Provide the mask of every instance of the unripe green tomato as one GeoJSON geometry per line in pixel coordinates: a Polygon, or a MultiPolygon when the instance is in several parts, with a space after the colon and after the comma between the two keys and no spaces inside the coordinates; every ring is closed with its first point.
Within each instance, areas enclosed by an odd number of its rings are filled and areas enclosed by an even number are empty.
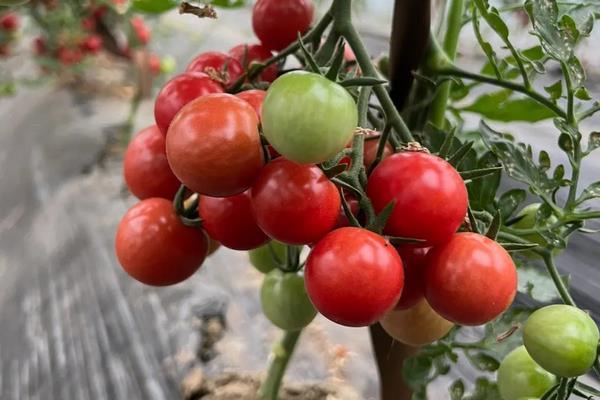
{"type": "Polygon", "coordinates": [[[282,329],[288,331],[297,331],[308,325],[312,321],[316,315],[316,311],[311,302],[307,294],[305,289],[303,276],[296,273],[285,273],[278,269],[275,269],[267,274],[264,279],[261,289],[260,295],[262,310],[265,315],[273,324],[282,329]]]}
{"type": "Polygon", "coordinates": [[[255,249],[248,251],[250,261],[253,266],[259,271],[266,274],[276,268],[285,261],[286,253],[285,245],[276,241],[271,241],[268,243],[255,249]]]}
{"type": "Polygon", "coordinates": [[[524,346],[519,346],[507,355],[501,363],[498,371],[497,380],[500,393],[503,400],[518,400],[535,396],[542,396],[548,389],[556,384],[556,377],[539,366],[530,356],[524,346]]]}
{"type": "Polygon", "coordinates": [[[589,315],[576,307],[562,304],[546,306],[532,313],[525,324],[523,332],[523,341],[528,353],[544,369],[560,377],[576,377],[584,374],[590,369],[596,358],[598,342],[600,338],[598,327],[589,315]]]}
{"type": "Polygon", "coordinates": [[[0,6],[15,6],[27,3],[30,0],[0,0],[0,6]]]}
{"type": "MultiPolygon", "coordinates": [[[[532,229],[535,225],[537,212],[542,204],[540,203],[534,203],[529,205],[524,208],[517,214],[516,218],[523,217],[511,226],[514,228],[517,229],[532,229]]],[[[544,246],[547,244],[546,240],[538,233],[533,233],[531,234],[523,235],[522,238],[530,242],[540,244],[538,245],[544,246]]],[[[551,224],[557,222],[557,218],[553,214],[549,219],[548,223],[551,224]]]]}
{"type": "Polygon", "coordinates": [[[262,126],[265,137],[275,150],[289,160],[304,164],[319,163],[328,160],[345,148],[351,140],[357,126],[358,116],[356,105],[351,95],[341,86],[320,75],[303,71],[295,71],[283,75],[274,81],[268,90],[262,109],[262,126]]]}
{"type": "Polygon", "coordinates": [[[176,60],[171,56],[166,56],[161,59],[160,65],[160,69],[161,73],[168,74],[172,73],[175,70],[176,66],[176,60]]]}

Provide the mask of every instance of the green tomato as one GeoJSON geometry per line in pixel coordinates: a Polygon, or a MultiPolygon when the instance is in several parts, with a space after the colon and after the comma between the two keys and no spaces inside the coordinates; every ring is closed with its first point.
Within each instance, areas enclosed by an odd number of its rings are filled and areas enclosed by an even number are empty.
{"type": "Polygon", "coordinates": [[[0,6],[15,6],[27,3],[30,0],[0,0],[0,6]]]}
{"type": "Polygon", "coordinates": [[[271,241],[268,243],[255,249],[248,251],[251,264],[259,271],[266,274],[284,263],[286,255],[286,248],[284,244],[275,241],[271,241]]]}
{"type": "Polygon", "coordinates": [[[596,358],[598,342],[600,337],[598,327],[588,314],[578,308],[567,305],[550,305],[542,308],[531,314],[524,326],[523,335],[524,344],[531,357],[544,369],[560,377],[576,377],[584,374],[590,369],[596,358]]]}
{"type": "Polygon", "coordinates": [[[500,366],[498,371],[497,380],[500,393],[503,400],[518,400],[529,397],[538,396],[542,396],[548,389],[556,384],[556,377],[539,366],[530,356],[524,346],[520,346],[515,349],[505,357],[500,366]]]}
{"type": "Polygon", "coordinates": [[[262,309],[267,318],[275,325],[280,328],[287,331],[297,331],[308,325],[312,321],[316,315],[316,311],[309,298],[305,289],[303,277],[296,273],[285,273],[278,269],[275,269],[267,274],[264,279],[261,289],[260,296],[262,309]]]}
{"type": "Polygon", "coordinates": [[[146,13],[155,14],[161,13],[169,10],[177,6],[179,4],[173,0],[133,0],[131,8],[135,11],[140,12],[146,13]]]}
{"type": "Polygon", "coordinates": [[[328,160],[345,148],[352,138],[357,125],[358,118],[357,107],[351,95],[341,86],[320,75],[303,71],[295,71],[283,75],[274,81],[268,91],[262,107],[262,124],[263,132],[269,143],[285,158],[300,163],[318,163],[328,160]]]}
{"type": "MultiPolygon", "coordinates": [[[[517,215],[518,221],[511,225],[512,228],[519,229],[531,229],[535,227],[537,212],[542,204],[540,203],[533,203],[522,209],[517,215]]],[[[532,243],[536,243],[541,246],[546,246],[547,242],[541,234],[537,233],[530,233],[532,234],[523,235],[522,238],[532,243]]],[[[532,251],[525,251],[521,253],[530,258],[535,258],[540,257],[532,251]]],[[[548,224],[554,224],[559,220],[553,215],[548,219],[548,224]]],[[[557,255],[560,251],[560,249],[554,249],[553,254],[557,255]]]]}

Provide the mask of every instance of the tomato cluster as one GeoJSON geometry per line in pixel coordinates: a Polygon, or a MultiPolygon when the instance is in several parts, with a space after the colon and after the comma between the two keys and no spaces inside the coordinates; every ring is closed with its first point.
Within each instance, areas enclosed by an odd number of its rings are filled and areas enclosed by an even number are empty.
{"type": "Polygon", "coordinates": [[[0,57],[8,57],[11,53],[11,46],[14,42],[16,38],[16,33],[20,26],[20,18],[15,12],[11,11],[0,11],[0,57]]]}
{"type": "Polygon", "coordinates": [[[131,143],[125,157],[125,178],[131,192],[142,200],[124,216],[117,233],[117,255],[125,270],[137,280],[153,285],[168,285],[184,280],[199,267],[207,254],[207,237],[230,249],[250,251],[250,259],[257,269],[266,274],[261,291],[261,303],[266,316],[281,329],[296,330],[310,323],[317,311],[334,322],[348,326],[366,326],[380,321],[385,329],[398,340],[411,345],[422,345],[443,337],[455,324],[479,325],[494,319],[509,307],[516,293],[516,269],[508,253],[496,241],[467,230],[463,223],[467,214],[468,197],[464,180],[449,162],[424,150],[395,149],[387,143],[375,165],[381,136],[375,132],[367,133],[360,167],[367,177],[360,194],[351,192],[330,177],[327,162],[349,170],[358,150],[350,148],[354,137],[366,134],[358,126],[358,109],[348,89],[316,72],[296,71],[280,74],[279,65],[267,61],[310,27],[314,6],[306,0],[281,1],[259,0],[253,9],[253,27],[262,44],[236,46],[227,53],[208,51],[194,58],[183,73],[168,81],[155,99],[155,126],[143,130],[131,143]],[[381,213],[392,204],[394,208],[382,229],[366,230],[366,203],[371,204],[373,213],[381,213]],[[411,244],[393,246],[388,237],[412,238],[411,244]],[[303,264],[299,254],[305,245],[311,249],[303,264]],[[166,206],[175,197],[175,208],[166,206]],[[255,88],[269,86],[266,92],[255,88]]]}

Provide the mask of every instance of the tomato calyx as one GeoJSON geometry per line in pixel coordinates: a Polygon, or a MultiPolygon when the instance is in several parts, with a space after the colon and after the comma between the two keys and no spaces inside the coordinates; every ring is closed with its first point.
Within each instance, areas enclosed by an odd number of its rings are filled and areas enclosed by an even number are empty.
{"type": "Polygon", "coordinates": [[[173,206],[176,213],[179,217],[182,223],[187,227],[200,228],[202,227],[202,220],[198,214],[199,195],[195,192],[186,198],[188,191],[187,187],[185,185],[181,185],[173,201],[173,206]]]}
{"type": "Polygon", "coordinates": [[[430,154],[430,152],[426,147],[422,146],[419,142],[413,141],[414,142],[409,142],[405,145],[400,147],[402,151],[415,152],[422,152],[428,154],[430,154]]]}

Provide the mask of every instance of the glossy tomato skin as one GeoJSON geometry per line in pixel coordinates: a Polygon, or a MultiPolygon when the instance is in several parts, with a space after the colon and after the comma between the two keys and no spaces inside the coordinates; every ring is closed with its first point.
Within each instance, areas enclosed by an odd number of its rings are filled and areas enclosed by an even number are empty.
{"type": "Polygon", "coordinates": [[[297,39],[299,33],[303,34],[309,29],[313,19],[314,13],[314,7],[311,0],[258,0],[254,6],[252,14],[252,23],[255,34],[261,41],[264,46],[272,50],[282,50],[297,39]]]}
{"type": "Polygon", "coordinates": [[[294,71],[281,76],[270,86],[263,104],[262,123],[264,135],[272,146],[283,156],[298,163],[319,163],[329,159],[342,150],[351,140],[357,125],[357,107],[351,95],[341,86],[320,75],[303,71],[294,71]]]}
{"type": "Polygon", "coordinates": [[[395,154],[385,159],[373,170],[368,183],[367,192],[377,212],[381,212],[391,201],[396,200],[394,209],[386,225],[384,232],[391,235],[425,240],[428,246],[445,242],[455,233],[464,220],[467,211],[468,195],[464,182],[456,170],[447,162],[439,157],[422,152],[409,151],[395,154]]]}
{"type": "Polygon", "coordinates": [[[397,249],[403,261],[405,278],[404,286],[401,298],[396,305],[395,309],[407,309],[412,307],[418,303],[424,298],[425,274],[427,263],[427,255],[431,248],[422,248],[411,246],[402,246],[397,249]]]}
{"type": "Polygon", "coordinates": [[[224,84],[227,87],[237,81],[244,72],[242,65],[234,58],[227,54],[219,52],[206,52],[201,54],[191,61],[186,70],[188,72],[195,72],[204,73],[211,75],[213,70],[222,75],[226,78],[224,84]]]}
{"type": "Polygon", "coordinates": [[[361,228],[345,227],[329,233],[314,246],[308,257],[305,270],[305,284],[310,299],[319,312],[332,321],[347,326],[365,326],[373,324],[394,307],[401,295],[404,279],[402,260],[392,245],[382,236],[361,228]]]}
{"type": "Polygon", "coordinates": [[[266,91],[255,89],[251,89],[253,90],[249,90],[237,93],[235,96],[246,101],[253,107],[260,122],[261,118],[262,110],[262,105],[266,96],[266,91]]]}
{"type": "Polygon", "coordinates": [[[540,398],[549,389],[557,383],[556,377],[539,366],[530,356],[524,346],[519,346],[508,354],[501,363],[497,373],[497,382],[500,393],[503,400],[520,400],[524,398],[531,397],[540,398]]]}
{"type": "Polygon", "coordinates": [[[124,156],[124,177],[130,191],[139,199],[145,199],[154,197],[158,197],[172,200],[178,190],[180,183],[171,170],[166,157],[165,141],[165,137],[155,125],[143,129],[137,134],[129,144],[124,156]]]}
{"type": "Polygon", "coordinates": [[[262,310],[266,317],[276,326],[286,331],[296,331],[301,329],[308,325],[313,320],[316,315],[316,311],[307,295],[304,285],[304,280],[302,276],[296,273],[285,273],[278,269],[274,269],[265,276],[261,289],[260,295],[262,310]]]}
{"type": "Polygon", "coordinates": [[[166,138],[167,158],[174,173],[186,186],[194,192],[214,197],[227,197],[243,192],[255,182],[263,166],[263,154],[258,131],[258,119],[254,110],[247,102],[228,94],[211,94],[195,100],[185,106],[172,122],[166,138]]]}
{"type": "Polygon", "coordinates": [[[285,245],[273,240],[264,245],[255,249],[249,251],[249,258],[252,265],[259,271],[266,274],[285,262],[286,254],[286,249],[285,245]]]}
{"type": "Polygon", "coordinates": [[[155,286],[168,286],[184,281],[194,273],[201,265],[206,257],[208,245],[206,235],[200,230],[184,226],[174,211],[171,201],[158,198],[153,198],[140,201],[128,211],[122,219],[118,227],[115,246],[118,259],[126,272],[135,279],[145,284],[155,286]]]}
{"type": "Polygon", "coordinates": [[[298,245],[314,243],[334,228],[338,218],[341,205],[339,192],[336,187],[323,173],[319,168],[313,165],[305,165],[297,164],[283,158],[278,158],[265,166],[252,189],[252,205],[258,224],[265,233],[272,238],[287,244],[294,244],[298,245]]]}
{"type": "MultiPolygon", "coordinates": [[[[229,50],[229,55],[238,61],[243,67],[247,71],[253,62],[263,62],[269,59],[273,56],[272,52],[266,46],[259,44],[241,44],[229,50]]],[[[263,70],[263,71],[259,76],[259,80],[271,83],[278,77],[278,68],[277,64],[272,64],[263,70]]]]}
{"type": "Polygon", "coordinates": [[[162,133],[166,135],[172,120],[182,107],[195,99],[211,93],[219,93],[223,92],[223,87],[206,75],[199,73],[185,73],[175,77],[165,84],[156,97],[154,112],[156,123],[162,133]]]}
{"type": "Polygon", "coordinates": [[[581,310],[569,305],[558,304],[544,307],[531,314],[525,324],[523,332],[523,341],[528,353],[544,369],[560,377],[575,377],[585,374],[592,366],[596,358],[599,335],[598,327],[588,314],[581,310]]]}
{"type": "Polygon", "coordinates": [[[417,303],[406,309],[399,310],[395,309],[386,313],[380,321],[381,326],[390,336],[401,343],[411,346],[417,347],[426,345],[434,342],[442,338],[451,330],[454,325],[452,322],[446,320],[434,311],[425,299],[420,299],[417,303]]]}
{"type": "Polygon", "coordinates": [[[216,240],[226,247],[236,250],[248,250],[256,248],[266,243],[269,239],[258,226],[252,212],[250,196],[249,190],[233,196],[225,197],[217,197],[201,196],[198,209],[200,218],[202,219],[202,225],[210,237],[216,240]]]}
{"type": "Polygon", "coordinates": [[[517,274],[515,265],[507,251],[494,241],[482,235],[474,233],[457,233],[445,244],[435,247],[428,256],[428,264],[425,276],[425,295],[432,308],[446,319],[461,325],[480,325],[495,319],[511,305],[517,290],[517,274]]]}

